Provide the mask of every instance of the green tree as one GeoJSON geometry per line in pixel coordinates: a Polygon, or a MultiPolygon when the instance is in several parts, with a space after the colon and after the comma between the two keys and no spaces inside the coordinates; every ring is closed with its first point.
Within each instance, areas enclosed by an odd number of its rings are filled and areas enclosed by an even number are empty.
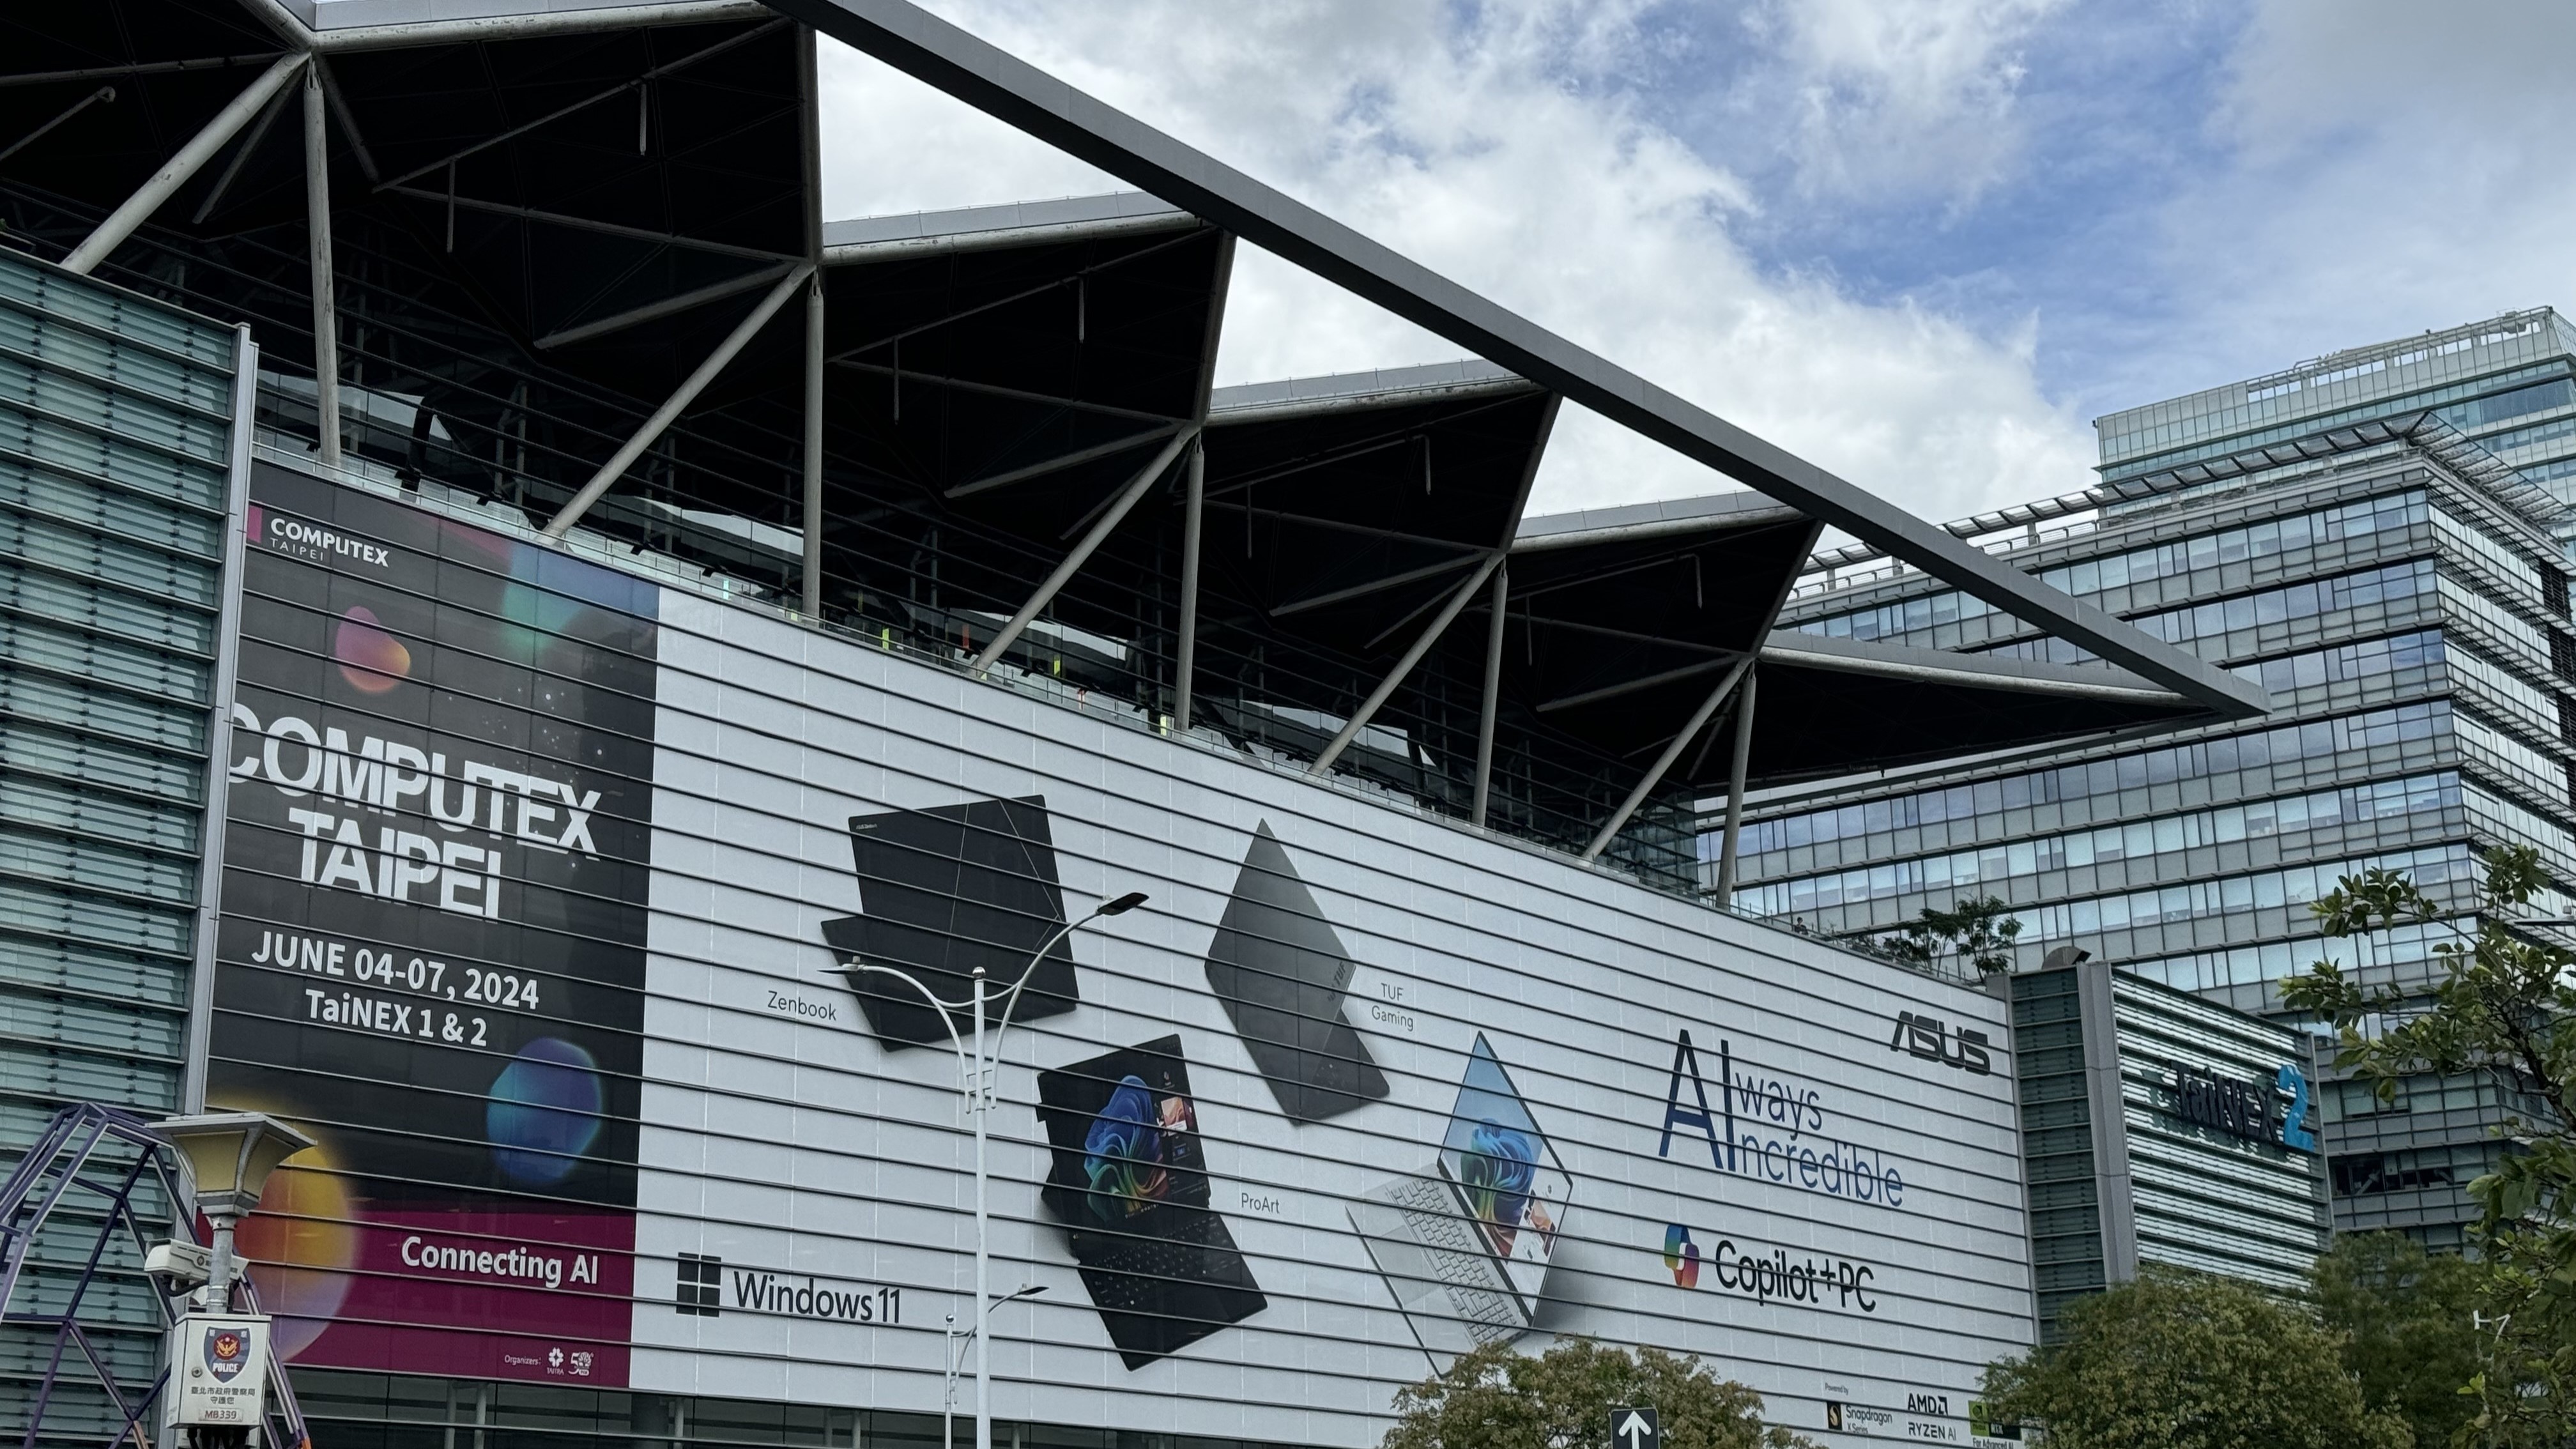
{"type": "Polygon", "coordinates": [[[2403,1419],[2365,1407],[2359,1386],[2342,1365],[2337,1339],[2307,1312],[2236,1280],[2149,1266],[2138,1280],[2074,1302],[2062,1316],[2063,1340],[1988,1368],[1984,1395],[1991,1416],[2045,1427],[2049,1449],[2412,1449],[2414,1438],[2403,1419]]]}
{"type": "Polygon", "coordinates": [[[1947,910],[1924,906],[1917,921],[1902,928],[1898,933],[1866,943],[1864,948],[1886,959],[1927,966],[1945,955],[1969,962],[1982,977],[2011,970],[2013,942],[2024,928],[2005,900],[1992,896],[1957,901],[1947,910]]]}
{"type": "Polygon", "coordinates": [[[2343,1367],[2355,1377],[2366,1406],[2406,1419],[2418,1445],[2431,1449],[2449,1445],[2474,1416],[2477,1402],[2463,1392],[2480,1370],[2480,1339],[2473,1315],[2482,1307],[2483,1270],[2461,1257],[2431,1254],[2403,1233],[2341,1234],[2310,1271],[2314,1300],[2323,1326],[2341,1339],[2343,1367]]]}
{"type": "MultiPolygon", "coordinates": [[[[2474,926],[2431,947],[2439,979],[2428,995],[2410,996],[2389,985],[2369,988],[2330,959],[2283,984],[2284,1003],[2332,1022],[2339,1037],[2338,1066],[2375,1085],[2384,1102],[2413,1073],[2476,1074],[2495,1083],[2517,1111],[2502,1129],[2508,1142],[2498,1167],[2467,1188],[2482,1210],[2472,1234],[2482,1262],[2486,1365],[2470,1380],[2478,1407],[2460,1442],[2486,1446],[2563,1445],[2576,1436],[2576,954],[2529,934],[2532,899],[2549,884],[2532,847],[2499,847],[2485,853],[2474,926]]],[[[2348,878],[2311,907],[2328,937],[2345,937],[2402,925],[2452,926],[2451,911],[2398,872],[2376,868],[2348,878]]]]}
{"type": "Polygon", "coordinates": [[[1458,1359],[1446,1376],[1435,1376],[1398,1391],[1395,1424],[1380,1449],[1604,1449],[1609,1440],[1608,1410],[1619,1405],[1654,1405],[1666,1449],[1817,1449],[1813,1442],[1761,1421],[1762,1398],[1746,1385],[1716,1377],[1695,1356],[1679,1357],[1651,1348],[1629,1351],[1584,1340],[1567,1340],[1534,1357],[1514,1352],[1508,1345],[1490,1345],[1458,1359]]]}

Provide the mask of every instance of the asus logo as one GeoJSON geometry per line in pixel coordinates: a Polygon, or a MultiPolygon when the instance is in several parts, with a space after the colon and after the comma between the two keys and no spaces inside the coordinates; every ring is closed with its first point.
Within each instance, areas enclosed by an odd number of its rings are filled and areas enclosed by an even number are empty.
{"type": "Polygon", "coordinates": [[[1906,1012],[1899,1015],[1889,1046],[1913,1056],[1966,1070],[1973,1075],[1990,1075],[1992,1070],[1988,1038],[1982,1031],[1962,1028],[1954,1039],[1943,1021],[1923,1014],[1906,1012]]]}

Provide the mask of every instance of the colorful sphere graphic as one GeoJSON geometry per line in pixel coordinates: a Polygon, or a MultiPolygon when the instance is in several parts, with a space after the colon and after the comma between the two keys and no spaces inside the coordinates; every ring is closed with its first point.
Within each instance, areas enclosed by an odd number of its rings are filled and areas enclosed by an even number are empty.
{"type": "Polygon", "coordinates": [[[319,1150],[308,1150],[295,1165],[280,1169],[269,1179],[259,1211],[243,1219],[236,1231],[236,1250],[252,1263],[248,1271],[257,1289],[261,1310],[274,1316],[273,1352],[290,1360],[317,1339],[339,1313],[350,1290],[359,1247],[358,1215],[344,1181],[319,1150]]]}
{"type": "Polygon", "coordinates": [[[577,1165],[577,1158],[599,1135],[604,1088],[594,1060],[583,1048],[552,1036],[532,1040],[502,1069],[487,1092],[486,1135],[501,1174],[518,1185],[543,1188],[561,1182],[577,1165]]]}
{"type": "Polygon", "coordinates": [[[352,606],[333,627],[332,654],[350,686],[366,694],[382,694],[395,688],[412,670],[412,655],[407,645],[381,627],[377,616],[364,606],[352,606]]]}

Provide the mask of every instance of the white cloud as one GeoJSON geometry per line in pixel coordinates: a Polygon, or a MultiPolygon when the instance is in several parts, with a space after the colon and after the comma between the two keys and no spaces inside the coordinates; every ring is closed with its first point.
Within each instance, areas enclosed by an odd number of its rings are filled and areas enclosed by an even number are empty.
{"type": "MultiPolygon", "coordinates": [[[[1728,232],[1755,205],[1743,182],[1645,120],[1617,79],[1637,43],[1630,6],[1562,0],[1468,7],[1306,0],[1227,8],[1160,0],[1048,7],[1017,0],[949,0],[940,12],[1070,82],[1196,145],[1735,422],[1916,511],[1940,518],[2081,486],[2092,458],[2089,431],[2042,395],[2033,377],[2031,335],[1990,339],[1923,307],[1856,303],[1822,277],[1766,274],[1728,232]]],[[[831,209],[845,215],[1109,189],[1099,174],[845,51],[827,69],[831,209]]],[[[1276,261],[1247,251],[1239,264],[1220,372],[1229,381],[1448,359],[1460,350],[1276,261]]],[[[1930,30],[1822,28],[1811,43],[1832,74],[1885,76],[1865,89],[1886,125],[1920,128],[1935,111],[1993,105],[1998,49],[1926,20],[1930,30]],[[1938,58],[1909,62],[1902,53],[1927,34],[1938,58]]],[[[1533,505],[1550,509],[1715,491],[1725,481],[1597,420],[1568,413],[1533,505]]],[[[1968,10],[2024,11],[2019,1],[1968,10]]]]}
{"type": "Polygon", "coordinates": [[[2487,0],[2429,11],[2403,0],[2265,0],[2229,62],[2227,103],[2212,122],[2230,162],[2174,198],[2164,213],[2164,267],[2173,313],[2159,382],[2179,390],[2259,373],[2311,356],[2544,303],[2571,304],[2569,235],[2576,234],[2576,174],[2564,165],[2565,138],[2576,125],[2576,93],[2566,86],[2564,58],[2576,44],[2576,9],[2558,0],[2487,0]]]}
{"type": "Polygon", "coordinates": [[[2023,142],[2013,118],[2015,94],[2025,75],[2017,46],[2066,0],[1767,0],[1746,14],[1746,29],[1775,48],[1773,65],[1757,70],[1746,95],[1753,104],[1785,90],[1792,115],[1789,143],[1803,190],[1879,201],[1933,194],[1963,205],[2006,173],[2023,142]]]}

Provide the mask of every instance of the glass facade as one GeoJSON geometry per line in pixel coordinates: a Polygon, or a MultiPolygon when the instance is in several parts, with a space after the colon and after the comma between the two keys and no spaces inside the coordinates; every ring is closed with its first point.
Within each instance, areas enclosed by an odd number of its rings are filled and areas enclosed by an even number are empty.
{"type": "Polygon", "coordinates": [[[2576,501],[2576,350],[2576,328],[2552,308],[2539,308],[2413,337],[2338,352],[2267,376],[2107,415],[2096,422],[2104,477],[2117,482],[2314,434],[2332,427],[2429,409],[2563,502],[2576,501]]]}
{"type": "MultiPolygon", "coordinates": [[[[142,297],[0,254],[0,1143],[28,1144],[60,1105],[89,1100],[157,1116],[182,1109],[197,954],[213,707],[219,683],[229,498],[235,458],[236,332],[142,297]]],[[[154,1371],[159,1320],[131,1243],[115,1242],[104,1262],[105,1287],[83,1301],[105,1313],[85,1326],[97,1355],[122,1383],[147,1383],[154,1371]]],[[[93,1242],[57,1223],[35,1246],[20,1303],[60,1303],[93,1242]]],[[[0,1422],[19,1421],[52,1336],[23,1325],[0,1328],[0,1422]]],[[[47,1426],[68,1429],[105,1411],[104,1395],[78,1389],[76,1369],[57,1392],[47,1426]]]]}
{"type": "Polygon", "coordinates": [[[2100,962],[2015,974],[2006,981],[2013,1012],[2040,1331],[2048,1339],[2069,1301],[2135,1277],[2142,1264],[2160,1264],[2223,1274],[2285,1291],[2299,1286],[2325,1235],[2308,1037],[2100,962]]]}
{"type": "MultiPolygon", "coordinates": [[[[2307,904],[2366,866],[2397,867],[2465,908],[2478,870],[2475,851],[2502,841],[2536,846],[2557,883],[2576,882],[2571,740],[2576,740],[2576,642],[2558,550],[2571,516],[2541,496],[2463,473],[2458,449],[2345,434],[2282,450],[2280,465],[2126,502],[2047,540],[2018,540],[2007,556],[2022,568],[2267,688],[2275,713],[2232,726],[2067,747],[1781,791],[1753,802],[1744,824],[1738,907],[1829,936],[1870,936],[1967,897],[2001,896],[2023,923],[2020,966],[2074,943],[2138,976],[2256,1013],[2279,1015],[2277,983],[2321,955],[2307,904]]],[[[2501,370],[2522,380],[2460,414],[2458,426],[2511,416],[2499,444],[2576,450],[2576,421],[2561,429],[2546,415],[2565,388],[2522,379],[2543,348],[2562,365],[2572,335],[2554,313],[2536,313],[2517,332],[2404,361],[2225,408],[2166,405],[2104,420],[2106,475],[2172,466],[2205,445],[2232,452],[2271,425],[2291,429],[2292,398],[2359,409],[2363,392],[2415,406],[2414,371],[2501,370]]],[[[2462,1187],[2494,1150],[2487,1131],[2505,1109],[2487,1098],[2432,1089],[2347,1117],[2348,1094],[2322,1100],[2339,1225],[2402,1228],[2437,1246],[2456,1246],[2473,1211],[2462,1187]]],[[[1783,628],[2080,664],[2091,657],[1917,574],[1803,593],[1783,628]]],[[[2424,982],[2426,939],[2394,932],[2339,950],[2377,980],[2424,982]]],[[[2539,909],[2562,916],[2576,903],[2555,890],[2539,909]]],[[[1712,879],[1719,841],[1702,839],[1712,879]]]]}

